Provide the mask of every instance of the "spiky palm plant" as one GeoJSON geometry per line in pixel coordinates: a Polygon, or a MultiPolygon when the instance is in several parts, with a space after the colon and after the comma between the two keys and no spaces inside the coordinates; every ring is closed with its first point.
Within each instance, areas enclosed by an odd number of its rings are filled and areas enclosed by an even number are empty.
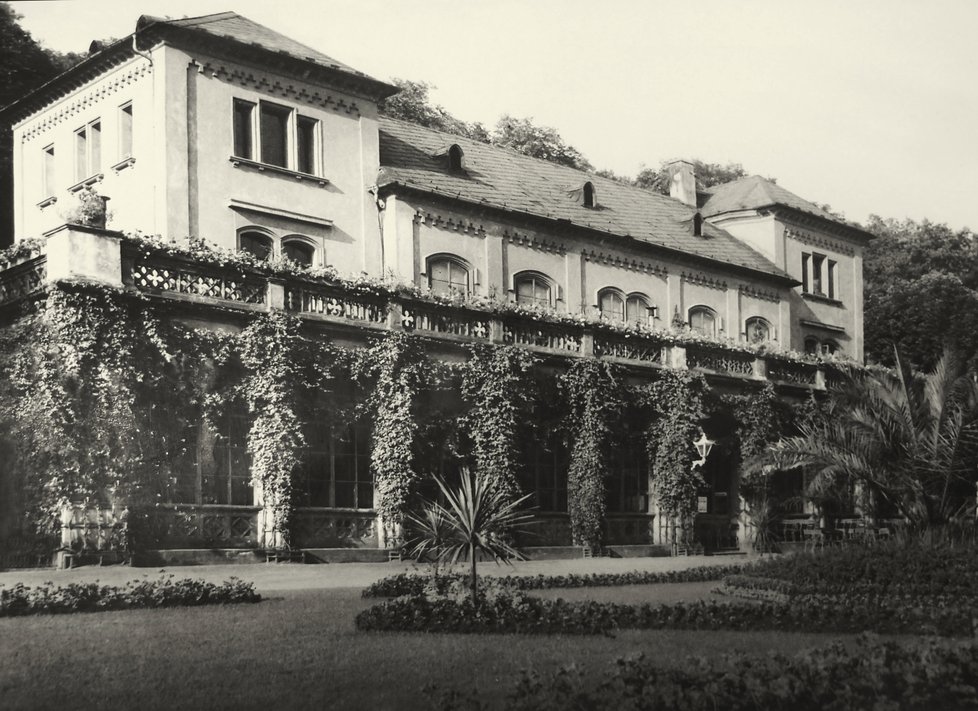
{"type": "Polygon", "coordinates": [[[508,534],[526,524],[532,516],[520,508],[530,495],[512,501],[495,480],[482,474],[473,474],[467,469],[462,469],[460,488],[450,489],[442,479],[436,477],[436,482],[446,503],[427,502],[424,517],[412,517],[417,535],[411,550],[434,554],[440,562],[453,564],[466,559],[470,562],[470,582],[473,604],[477,601],[478,588],[477,561],[480,554],[492,557],[497,562],[509,563],[511,559],[523,559],[522,555],[510,542],[508,534]]]}
{"type": "Polygon", "coordinates": [[[826,418],[803,426],[800,436],[782,440],[769,451],[769,461],[780,468],[805,465],[813,475],[810,486],[816,490],[841,477],[858,483],[868,492],[889,502],[919,529],[945,524],[959,505],[962,497],[973,493],[978,463],[978,383],[963,358],[947,351],[931,373],[913,373],[898,359],[895,371],[874,371],[854,378],[831,395],[826,418]]]}

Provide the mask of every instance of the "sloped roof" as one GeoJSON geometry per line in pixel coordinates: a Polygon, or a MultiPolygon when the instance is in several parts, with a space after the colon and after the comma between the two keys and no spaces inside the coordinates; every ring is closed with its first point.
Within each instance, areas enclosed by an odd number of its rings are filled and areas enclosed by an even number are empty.
{"type": "Polygon", "coordinates": [[[371,78],[366,74],[338,61],[327,55],[253,21],[234,12],[223,12],[203,16],[172,20],[143,15],[137,23],[137,32],[151,24],[159,24],[198,31],[214,36],[260,47],[266,50],[288,55],[293,58],[314,63],[361,77],[371,78]]]}
{"type": "Polygon", "coordinates": [[[746,209],[757,209],[775,206],[786,207],[870,235],[857,225],[852,224],[789,191],[776,183],[760,176],[754,175],[712,187],[703,191],[707,196],[700,210],[705,218],[746,209]]]}
{"type": "Polygon", "coordinates": [[[679,201],[653,192],[524,155],[517,152],[390,118],[380,118],[380,148],[381,168],[378,186],[398,185],[479,205],[559,221],[625,238],[631,238],[667,249],[746,269],[783,280],[795,281],[761,254],[723,230],[704,222],[702,237],[693,236],[691,225],[695,210],[679,201]],[[456,142],[465,153],[465,172],[450,171],[443,151],[456,142]],[[587,208],[576,198],[587,180],[595,187],[597,207],[587,208]]]}

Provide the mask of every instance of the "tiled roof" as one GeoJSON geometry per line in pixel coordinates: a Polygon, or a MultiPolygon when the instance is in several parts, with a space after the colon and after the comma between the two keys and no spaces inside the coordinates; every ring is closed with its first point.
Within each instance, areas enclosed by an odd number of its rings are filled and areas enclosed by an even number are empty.
{"type": "Polygon", "coordinates": [[[691,225],[695,210],[675,199],[567,167],[525,156],[512,150],[497,147],[390,118],[382,118],[380,124],[381,169],[378,184],[382,186],[396,184],[489,207],[565,222],[625,238],[630,238],[729,265],[734,265],[782,279],[794,280],[759,253],[721,229],[703,222],[703,237],[693,236],[691,225]],[[455,142],[464,150],[465,172],[450,172],[444,151],[455,142]],[[597,208],[587,208],[576,198],[587,180],[595,187],[597,208]]]}
{"type": "Polygon", "coordinates": [[[367,79],[371,77],[316,50],[233,12],[223,12],[198,17],[173,20],[144,16],[140,18],[137,27],[141,28],[153,23],[199,31],[215,36],[245,44],[255,45],[269,51],[285,54],[293,58],[306,61],[367,79]]]}
{"type": "Polygon", "coordinates": [[[815,204],[800,197],[771,181],[760,176],[754,175],[705,189],[706,200],[701,209],[703,217],[711,217],[735,211],[776,206],[783,206],[868,234],[860,227],[843,220],[815,204]]]}

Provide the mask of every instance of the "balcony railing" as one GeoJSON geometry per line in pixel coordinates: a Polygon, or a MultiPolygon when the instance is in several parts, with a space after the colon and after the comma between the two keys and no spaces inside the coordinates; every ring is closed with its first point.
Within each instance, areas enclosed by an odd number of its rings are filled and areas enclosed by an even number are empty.
{"type": "MultiPolygon", "coordinates": [[[[475,342],[515,345],[549,355],[605,358],[639,368],[689,367],[713,375],[774,382],[791,387],[823,389],[828,376],[826,367],[701,343],[681,344],[650,334],[618,331],[600,324],[550,321],[522,313],[486,311],[473,307],[433,302],[406,295],[395,295],[302,277],[264,274],[258,269],[201,262],[170,250],[140,247],[109,232],[70,227],[59,228],[57,248],[74,254],[83,247],[93,248],[100,258],[73,262],[60,253],[54,262],[42,255],[0,271],[0,304],[14,302],[43,288],[45,282],[77,277],[126,287],[159,298],[253,310],[282,308],[307,319],[342,324],[363,332],[401,330],[416,333],[432,340],[458,344],[475,342]]],[[[54,238],[49,236],[49,252],[54,238]]]]}

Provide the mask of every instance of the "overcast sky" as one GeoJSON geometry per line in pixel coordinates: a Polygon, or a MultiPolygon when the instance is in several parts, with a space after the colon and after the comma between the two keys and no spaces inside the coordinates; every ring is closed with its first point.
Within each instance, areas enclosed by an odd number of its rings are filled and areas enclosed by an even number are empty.
{"type": "Polygon", "coordinates": [[[497,0],[485,2],[454,0],[73,0],[10,3],[24,17],[21,24],[46,46],[62,51],[85,51],[92,39],[130,34],[140,13],[177,18],[233,10],[380,79],[405,78],[434,83],[433,99],[461,119],[493,125],[502,113],[532,117],[537,124],[552,126],[596,166],[631,175],[666,158],[698,158],[710,162],[740,162],[749,172],[774,177],[789,190],[864,222],[869,214],[946,222],[954,228],[978,226],[978,0],[751,1],[497,0]]]}

